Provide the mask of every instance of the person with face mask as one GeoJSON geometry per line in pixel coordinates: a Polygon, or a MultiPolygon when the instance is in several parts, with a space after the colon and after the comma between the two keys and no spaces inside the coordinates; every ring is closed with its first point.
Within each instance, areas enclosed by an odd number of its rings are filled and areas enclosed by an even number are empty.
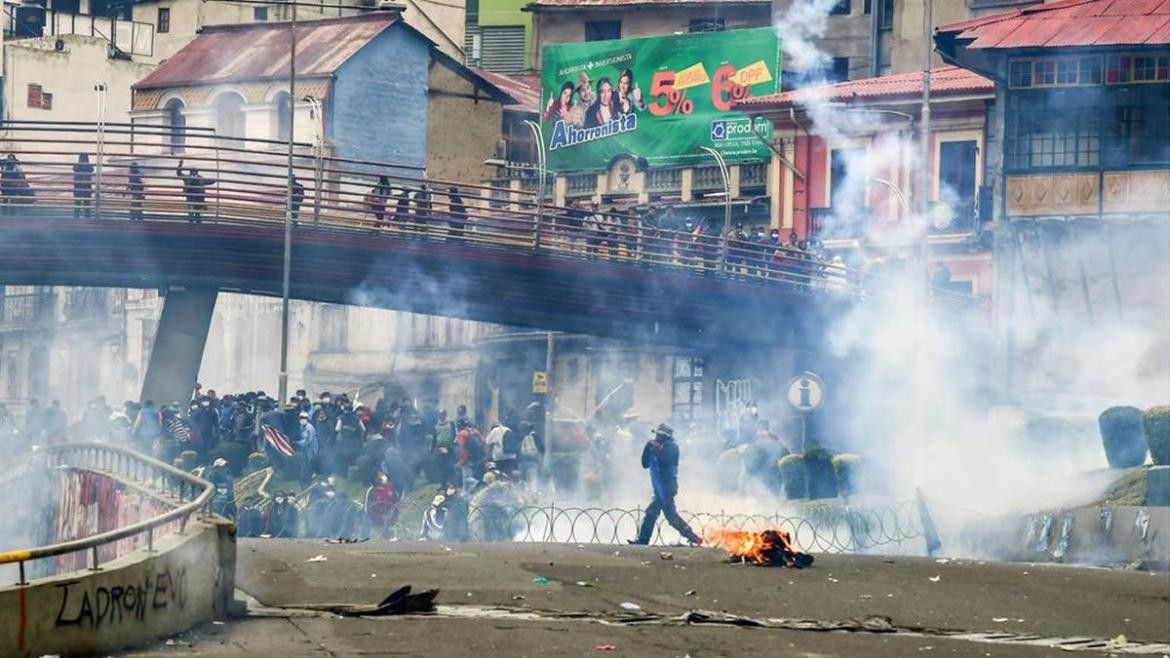
{"type": "Polygon", "coordinates": [[[335,432],[337,439],[337,447],[336,454],[337,462],[333,466],[336,472],[344,472],[356,457],[362,444],[366,429],[365,425],[355,409],[346,404],[341,407],[341,411],[335,426],[335,432]]]}
{"type": "Polygon", "coordinates": [[[204,455],[216,446],[217,440],[215,429],[219,423],[218,412],[212,408],[211,399],[205,395],[198,400],[198,404],[194,406],[189,418],[192,427],[193,441],[198,451],[204,455]]]}
{"type": "Polygon", "coordinates": [[[299,411],[299,438],[295,443],[298,452],[304,459],[301,476],[301,484],[307,484],[310,480],[312,474],[320,471],[319,464],[319,443],[315,427],[310,421],[309,412],[299,411]]]}
{"type": "Polygon", "coordinates": [[[399,511],[399,498],[387,475],[379,470],[375,475],[373,482],[366,492],[364,506],[371,538],[390,539],[395,538],[395,526],[397,522],[399,511]]]}
{"type": "Polygon", "coordinates": [[[678,490],[677,474],[680,455],[678,447],[673,438],[673,428],[663,423],[654,430],[654,436],[643,448],[641,463],[644,468],[649,470],[653,493],[653,499],[646,509],[645,515],[637,538],[628,543],[645,545],[650,542],[659,515],[664,514],[669,524],[693,545],[701,545],[702,541],[678,514],[674,503],[678,490]]]}
{"type": "Polygon", "coordinates": [[[295,538],[300,536],[298,521],[298,514],[295,504],[295,497],[292,492],[278,493],[274,496],[273,504],[269,506],[265,519],[266,534],[276,538],[295,538]]]}

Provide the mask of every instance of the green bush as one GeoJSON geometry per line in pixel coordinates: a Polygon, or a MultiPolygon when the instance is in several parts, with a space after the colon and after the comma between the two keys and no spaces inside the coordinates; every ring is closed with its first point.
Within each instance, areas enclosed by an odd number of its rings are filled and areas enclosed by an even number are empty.
{"type": "Polygon", "coordinates": [[[234,476],[238,476],[247,464],[249,452],[249,446],[240,442],[225,441],[220,443],[208,453],[208,464],[212,463],[217,459],[222,457],[227,462],[229,472],[234,476]]]}
{"type": "Polygon", "coordinates": [[[579,455],[575,453],[551,453],[548,458],[549,472],[558,493],[565,492],[573,492],[577,490],[580,465],[579,455]]]}
{"type": "Polygon", "coordinates": [[[732,448],[721,453],[717,461],[716,470],[716,482],[720,490],[726,492],[735,492],[739,490],[741,473],[743,465],[742,453],[737,449],[732,448]]]}
{"type": "Polygon", "coordinates": [[[375,460],[368,455],[361,455],[354,462],[352,475],[347,473],[351,481],[362,483],[367,483],[372,482],[375,471],[379,462],[375,460]]]}
{"type": "Polygon", "coordinates": [[[1170,405],[1153,406],[1146,411],[1143,417],[1143,423],[1149,450],[1154,463],[1158,465],[1170,465],[1170,405]]]}
{"type": "Polygon", "coordinates": [[[833,457],[831,461],[839,492],[845,496],[854,495],[858,492],[861,478],[860,470],[861,464],[861,459],[859,455],[851,453],[842,453],[833,457]]]}
{"type": "Polygon", "coordinates": [[[1143,414],[1140,409],[1130,406],[1116,406],[1105,410],[1098,418],[1098,424],[1108,464],[1112,468],[1131,468],[1142,464],[1146,461],[1147,443],[1143,426],[1143,414]]]}
{"type": "Polygon", "coordinates": [[[788,499],[799,499],[806,498],[808,494],[806,469],[803,456],[799,454],[790,454],[780,459],[778,463],[784,491],[788,499]]]}
{"type": "Polygon", "coordinates": [[[261,452],[253,452],[247,456],[247,469],[249,472],[259,470],[268,466],[269,462],[267,455],[261,452]]]}
{"type": "Polygon", "coordinates": [[[364,454],[368,456],[377,463],[381,462],[386,451],[390,444],[386,439],[382,438],[372,439],[366,442],[363,447],[364,454]]]}
{"type": "Polygon", "coordinates": [[[804,462],[806,470],[809,499],[836,498],[838,494],[837,480],[834,471],[832,461],[834,454],[831,450],[822,446],[807,449],[804,455],[804,462]]]}

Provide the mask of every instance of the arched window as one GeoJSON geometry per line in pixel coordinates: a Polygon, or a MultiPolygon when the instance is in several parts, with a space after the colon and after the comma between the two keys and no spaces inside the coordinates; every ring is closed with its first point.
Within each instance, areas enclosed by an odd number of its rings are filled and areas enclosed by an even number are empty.
{"type": "Polygon", "coordinates": [[[185,128],[186,120],[183,111],[186,105],[178,98],[169,100],[164,106],[165,118],[169,141],[170,153],[182,153],[185,143],[185,128]]]}
{"type": "Polygon", "coordinates": [[[275,118],[274,116],[275,133],[273,139],[281,141],[289,141],[290,115],[290,98],[288,92],[279,92],[274,98],[275,118]]]}
{"type": "Polygon", "coordinates": [[[243,107],[244,100],[238,93],[228,92],[219,95],[215,101],[216,130],[220,137],[233,138],[241,138],[245,136],[245,123],[243,107]]]}

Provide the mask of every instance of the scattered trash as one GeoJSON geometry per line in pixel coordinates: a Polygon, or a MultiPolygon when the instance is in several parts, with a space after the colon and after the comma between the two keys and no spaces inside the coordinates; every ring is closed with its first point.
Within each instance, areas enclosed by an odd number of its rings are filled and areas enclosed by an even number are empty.
{"type": "Polygon", "coordinates": [[[827,580],[830,582],[834,583],[838,583],[839,581],[839,580],[835,578],[829,577],[827,580]]]}
{"type": "Polygon", "coordinates": [[[1129,643],[1127,638],[1124,634],[1120,634],[1110,640],[1111,644],[1119,645],[1123,645],[1129,643]]]}
{"type": "Polygon", "coordinates": [[[929,582],[934,582],[936,583],[941,581],[941,577],[939,576],[933,576],[928,578],[929,582]]]}
{"type": "Polygon", "coordinates": [[[659,553],[660,559],[669,561],[674,559],[673,553],[667,551],[663,551],[659,553]]]}
{"type": "Polygon", "coordinates": [[[620,602],[620,607],[626,610],[640,610],[641,606],[637,604],[630,602],[620,602]]]}
{"type": "Polygon", "coordinates": [[[376,572],[375,573],[370,574],[371,579],[372,578],[376,578],[377,576],[376,572]]]}
{"type": "Polygon", "coordinates": [[[169,639],[165,641],[166,646],[175,646],[176,644],[175,640],[173,639],[169,639]]]}
{"type": "Polygon", "coordinates": [[[927,645],[927,646],[920,647],[919,646],[918,651],[930,651],[934,649],[935,648],[931,645],[927,645]]]}
{"type": "Polygon", "coordinates": [[[520,600],[525,600],[526,597],[522,595],[514,595],[511,600],[522,601],[520,600]]]}
{"type": "Polygon", "coordinates": [[[323,555],[320,554],[306,560],[306,562],[311,563],[315,563],[324,562],[328,559],[323,555]]]}
{"type": "Polygon", "coordinates": [[[576,585],[582,587],[594,587],[594,583],[587,581],[576,581],[576,585]]]}
{"type": "Polygon", "coordinates": [[[369,541],[369,538],[344,537],[327,538],[323,541],[328,544],[347,544],[360,543],[369,541]]]}
{"type": "Polygon", "coordinates": [[[549,583],[549,581],[546,577],[540,576],[532,579],[532,583],[540,585],[544,585],[549,583]]]}
{"type": "Polygon", "coordinates": [[[1005,617],[997,617],[992,619],[993,622],[998,623],[1004,623],[1008,621],[1009,621],[1009,619],[1005,617]]]}
{"type": "Polygon", "coordinates": [[[871,599],[872,597],[872,595],[866,594],[861,594],[860,597],[862,599],[871,599]]]}
{"type": "Polygon", "coordinates": [[[615,645],[606,644],[604,645],[598,645],[594,648],[597,651],[611,652],[617,650],[615,645]]]}
{"type": "Polygon", "coordinates": [[[468,592],[467,595],[469,598],[473,596],[472,592],[468,592]]]}
{"type": "Polygon", "coordinates": [[[212,623],[215,625],[225,625],[225,622],[221,621],[213,621],[212,623]]]}
{"type": "Polygon", "coordinates": [[[692,589],[685,592],[685,596],[695,596],[697,595],[697,591],[692,589]]]}
{"type": "Polygon", "coordinates": [[[947,558],[941,558],[934,561],[938,564],[942,564],[944,565],[949,563],[951,561],[947,558]]]}

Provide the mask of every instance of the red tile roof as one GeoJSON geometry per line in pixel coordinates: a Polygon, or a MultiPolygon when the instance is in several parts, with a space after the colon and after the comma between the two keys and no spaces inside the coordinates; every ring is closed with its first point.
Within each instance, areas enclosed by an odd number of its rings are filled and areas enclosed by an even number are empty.
{"type": "Polygon", "coordinates": [[[939,27],[937,31],[941,37],[952,37],[964,42],[963,47],[970,49],[1002,49],[1048,47],[1170,45],[1170,0],[1058,0],[939,27]]]}
{"type": "MultiPolygon", "coordinates": [[[[234,81],[253,81],[288,78],[290,48],[288,23],[260,23],[206,27],[196,38],[135,85],[135,90],[234,81]]],[[[329,76],[365,45],[398,20],[397,14],[390,12],[372,12],[364,15],[343,18],[298,22],[296,29],[297,39],[296,74],[307,78],[329,76]]]]}
{"type": "MultiPolygon", "coordinates": [[[[737,108],[746,111],[762,109],[783,109],[812,99],[835,102],[878,101],[901,97],[920,96],[922,92],[922,72],[901,74],[852,80],[824,86],[807,88],[763,96],[745,98],[736,104],[737,108]]],[[[931,70],[931,96],[942,96],[966,94],[994,94],[994,82],[968,70],[953,66],[943,66],[931,70]]]]}
{"type": "Polygon", "coordinates": [[[480,69],[473,69],[477,74],[503,91],[509,96],[515,99],[515,103],[505,105],[503,109],[507,110],[534,114],[538,112],[541,98],[540,79],[538,75],[531,74],[519,75],[507,75],[480,69]]]}
{"type": "Polygon", "coordinates": [[[535,0],[525,7],[531,11],[539,11],[545,9],[564,9],[621,6],[649,5],[653,6],[682,4],[689,5],[722,4],[736,4],[771,5],[771,0],[535,0]]]}

